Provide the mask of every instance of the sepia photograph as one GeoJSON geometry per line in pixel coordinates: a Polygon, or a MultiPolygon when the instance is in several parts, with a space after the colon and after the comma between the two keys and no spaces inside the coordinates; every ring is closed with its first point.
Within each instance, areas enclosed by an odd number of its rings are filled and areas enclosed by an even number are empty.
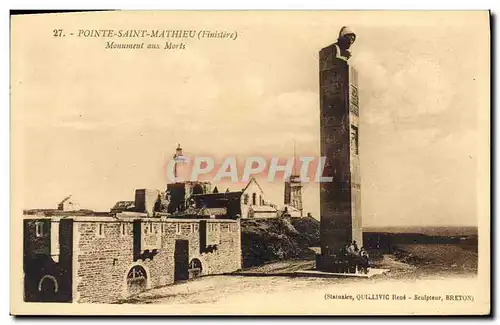
{"type": "Polygon", "coordinates": [[[10,313],[14,315],[486,315],[490,314],[490,12],[481,11],[324,11],[108,11],[10,14],[11,183],[10,313]]]}

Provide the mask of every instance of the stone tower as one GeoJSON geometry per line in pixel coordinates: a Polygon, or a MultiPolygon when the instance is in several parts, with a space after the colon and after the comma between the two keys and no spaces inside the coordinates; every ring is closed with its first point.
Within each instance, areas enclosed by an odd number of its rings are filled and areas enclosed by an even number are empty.
{"type": "Polygon", "coordinates": [[[174,174],[175,182],[184,182],[189,180],[189,166],[187,162],[187,157],[184,156],[183,151],[180,144],[177,145],[176,151],[173,157],[175,161],[174,170],[174,174]]]}
{"type": "Polygon", "coordinates": [[[322,49],[319,54],[320,92],[320,118],[321,156],[326,157],[325,166],[325,176],[333,177],[333,181],[321,183],[320,189],[321,251],[324,257],[335,254],[346,244],[356,239],[358,246],[362,247],[362,233],[359,152],[359,112],[357,71],[347,63],[350,56],[349,48],[355,39],[355,34],[345,27],[340,32],[338,42],[322,49]]]}
{"type": "Polygon", "coordinates": [[[284,204],[291,206],[295,208],[300,211],[300,217],[304,216],[303,215],[302,196],[301,192],[302,184],[299,175],[293,175],[290,176],[288,180],[285,183],[284,204]]]}
{"type": "Polygon", "coordinates": [[[294,168],[292,173],[289,177],[285,182],[284,204],[292,207],[298,210],[300,217],[303,217],[302,190],[301,176],[297,174],[296,169],[297,161],[296,157],[296,153],[295,140],[294,141],[294,168]]]}
{"type": "Polygon", "coordinates": [[[189,180],[190,178],[189,162],[188,157],[184,155],[183,150],[179,143],[173,158],[175,161],[173,173],[175,178],[175,181],[168,182],[166,191],[164,193],[163,199],[168,202],[168,212],[171,213],[184,211],[190,204],[189,200],[192,195],[211,193],[211,186],[210,182],[204,181],[189,180]]]}

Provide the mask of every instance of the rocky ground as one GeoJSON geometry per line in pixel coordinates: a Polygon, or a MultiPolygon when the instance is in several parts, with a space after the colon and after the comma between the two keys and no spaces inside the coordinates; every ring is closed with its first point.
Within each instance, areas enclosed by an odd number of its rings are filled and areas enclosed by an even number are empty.
{"type": "MultiPolygon", "coordinates": [[[[242,220],[242,252],[244,269],[261,267],[256,269],[267,270],[271,262],[274,268],[294,268],[303,265],[300,263],[312,263],[315,258],[315,254],[311,247],[320,247],[320,224],[317,219],[310,217],[303,218],[247,220],[242,220]],[[289,261],[292,260],[308,260],[312,262],[300,262],[284,267],[284,263],[272,263],[281,261],[289,261]]],[[[388,257],[392,260],[434,271],[473,272],[477,271],[477,264],[478,258],[476,242],[464,240],[459,243],[445,243],[416,244],[391,244],[381,248],[367,247],[373,262],[377,265],[383,265],[388,263],[388,257]]],[[[410,235],[405,233],[399,234],[395,233],[392,238],[397,241],[410,235]]],[[[376,233],[365,233],[364,239],[368,242],[372,241],[370,235],[376,236],[376,233]]]]}
{"type": "Polygon", "coordinates": [[[242,246],[243,266],[244,268],[261,265],[273,261],[295,259],[314,259],[314,252],[309,249],[309,247],[319,246],[319,221],[311,217],[304,218],[284,219],[264,219],[242,220],[241,224],[242,230],[242,246]]]}

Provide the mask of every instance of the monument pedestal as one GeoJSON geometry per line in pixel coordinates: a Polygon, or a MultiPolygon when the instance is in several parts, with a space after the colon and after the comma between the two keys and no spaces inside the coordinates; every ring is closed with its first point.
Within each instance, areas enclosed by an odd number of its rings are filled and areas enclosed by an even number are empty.
{"type": "Polygon", "coordinates": [[[297,276],[312,277],[322,277],[326,278],[335,277],[347,277],[366,278],[370,278],[374,276],[380,275],[390,272],[390,269],[382,269],[372,268],[366,273],[339,273],[331,272],[316,270],[304,270],[295,272],[297,276]]]}

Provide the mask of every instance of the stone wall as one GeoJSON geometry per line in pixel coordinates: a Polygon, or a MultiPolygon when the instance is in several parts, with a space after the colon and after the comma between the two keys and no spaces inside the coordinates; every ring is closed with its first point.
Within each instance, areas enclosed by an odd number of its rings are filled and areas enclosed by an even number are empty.
{"type": "Polygon", "coordinates": [[[126,223],[128,227],[124,236],[120,233],[121,222],[81,222],[75,221],[74,226],[74,258],[73,301],[82,303],[101,302],[111,302],[120,299],[125,295],[126,289],[125,281],[128,270],[133,261],[133,252],[132,223],[126,223]],[[103,225],[104,236],[99,236],[98,231],[99,224],[103,225]]]}
{"type": "Polygon", "coordinates": [[[178,219],[142,219],[143,225],[151,223],[152,232],[148,230],[147,236],[161,236],[161,244],[157,253],[145,252],[135,262],[133,251],[134,244],[133,233],[133,220],[120,221],[94,222],[89,221],[81,222],[75,221],[74,231],[75,235],[74,274],[74,301],[83,303],[96,302],[111,302],[119,300],[128,296],[127,275],[132,267],[139,265],[143,267],[147,275],[147,289],[174,283],[176,240],[188,240],[189,262],[196,258],[202,262],[202,275],[217,274],[234,271],[241,268],[241,242],[240,225],[238,221],[230,220],[207,220],[207,222],[219,224],[217,228],[220,232],[220,241],[214,248],[206,252],[200,252],[200,220],[178,219]],[[103,225],[104,235],[99,234],[99,224],[103,225]]]}
{"type": "Polygon", "coordinates": [[[25,255],[44,254],[50,256],[51,240],[50,233],[51,235],[51,223],[49,219],[32,219],[30,220],[24,220],[24,246],[25,255]],[[39,231],[42,231],[41,235],[37,237],[36,231],[37,227],[40,227],[39,231]]]}
{"type": "Polygon", "coordinates": [[[24,219],[24,226],[23,268],[24,274],[24,301],[71,302],[72,297],[71,272],[71,265],[72,251],[67,249],[71,247],[72,238],[71,233],[72,223],[67,220],[61,221],[54,219],[45,218],[43,219],[24,219]],[[59,252],[64,253],[63,258],[59,258],[59,252]]]}

